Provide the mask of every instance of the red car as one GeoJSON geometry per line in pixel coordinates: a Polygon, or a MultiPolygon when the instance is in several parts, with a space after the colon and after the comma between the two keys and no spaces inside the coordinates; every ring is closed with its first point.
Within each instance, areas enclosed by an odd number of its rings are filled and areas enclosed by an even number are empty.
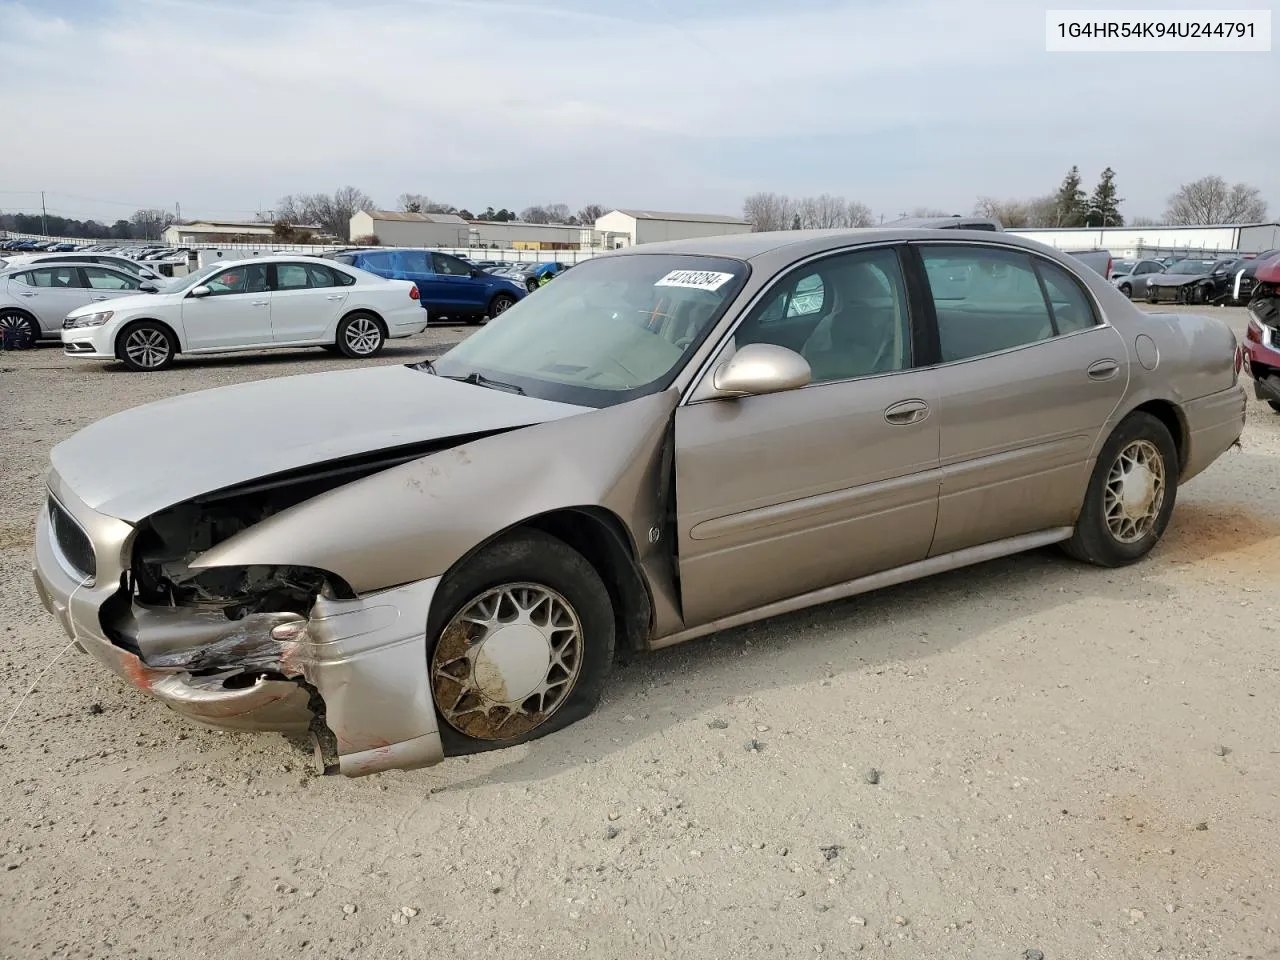
{"type": "Polygon", "coordinates": [[[1254,390],[1256,398],[1266,401],[1275,411],[1280,412],[1280,252],[1257,264],[1255,271],[1255,285],[1248,306],[1250,317],[1245,339],[1245,350],[1247,370],[1254,382],[1254,390]]]}

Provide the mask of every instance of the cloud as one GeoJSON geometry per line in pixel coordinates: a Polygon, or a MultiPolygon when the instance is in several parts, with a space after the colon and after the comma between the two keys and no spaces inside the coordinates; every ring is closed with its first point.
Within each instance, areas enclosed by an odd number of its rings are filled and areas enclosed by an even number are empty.
{"type": "MultiPolygon", "coordinates": [[[[214,7],[191,0],[121,0],[93,7],[0,1],[0,58],[11,77],[30,77],[31,88],[9,91],[15,136],[0,155],[0,181],[7,187],[182,205],[190,215],[244,213],[288,193],[356,184],[387,204],[401,191],[419,191],[471,208],[564,201],[734,212],[753,189],[844,193],[891,215],[920,204],[967,211],[978,194],[1010,196],[1049,192],[1074,162],[1090,182],[1106,164],[1116,168],[1127,213],[1153,213],[1180,182],[1211,172],[1257,184],[1280,206],[1276,129],[1256,122],[1224,138],[1224,90],[1261,89],[1275,63],[1270,55],[1052,55],[1045,53],[1043,10],[1020,0],[990,0],[979,8],[946,0],[838,2],[834,0],[635,0],[624,5],[574,0],[379,0],[358,4],[328,0],[225,0],[214,7]],[[1214,83],[1184,83],[1191,65],[1214,83]]],[[[115,207],[71,212],[119,215],[115,207]]]]}

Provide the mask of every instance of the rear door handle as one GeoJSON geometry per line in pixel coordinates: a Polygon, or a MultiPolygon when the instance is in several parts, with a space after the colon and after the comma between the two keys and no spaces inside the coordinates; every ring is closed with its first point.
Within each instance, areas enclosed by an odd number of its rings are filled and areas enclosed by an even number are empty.
{"type": "Polygon", "coordinates": [[[91,297],[91,301],[104,301],[109,298],[105,295],[101,295],[97,296],[91,297]]]}
{"type": "Polygon", "coordinates": [[[332,301],[337,301],[345,298],[341,295],[328,295],[325,300],[332,301]]]}
{"type": "Polygon", "coordinates": [[[899,402],[888,407],[884,412],[884,417],[887,422],[894,425],[904,425],[918,422],[926,418],[929,413],[929,407],[927,403],[918,399],[912,399],[899,402]]]}
{"type": "Polygon", "coordinates": [[[1119,371],[1120,367],[1117,361],[1110,359],[1104,359],[1095,362],[1087,368],[1087,373],[1090,378],[1096,381],[1104,381],[1113,378],[1119,371]]]}
{"type": "Polygon", "coordinates": [[[19,295],[23,297],[28,298],[34,297],[38,295],[36,292],[20,292],[19,295]]]}
{"type": "Polygon", "coordinates": [[[254,306],[267,306],[269,303],[269,301],[255,301],[251,303],[254,306]]]}

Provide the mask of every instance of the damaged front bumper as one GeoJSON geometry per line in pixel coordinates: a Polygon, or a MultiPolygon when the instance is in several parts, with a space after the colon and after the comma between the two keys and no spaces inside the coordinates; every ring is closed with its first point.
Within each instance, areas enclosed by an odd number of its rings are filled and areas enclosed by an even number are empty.
{"type": "Polygon", "coordinates": [[[130,603],[123,582],[134,527],[89,509],[52,476],[52,507],[41,511],[37,521],[34,566],[35,585],[42,602],[77,645],[124,679],[190,720],[219,729],[306,732],[315,720],[313,691],[323,705],[323,720],[336,744],[339,771],[349,776],[432,765],[444,758],[427,677],[425,628],[438,577],[348,600],[318,598],[308,617],[287,613],[253,614],[232,622],[219,612],[187,607],[148,607],[130,603]],[[51,521],[51,509],[62,509],[57,526],[51,521]]]}

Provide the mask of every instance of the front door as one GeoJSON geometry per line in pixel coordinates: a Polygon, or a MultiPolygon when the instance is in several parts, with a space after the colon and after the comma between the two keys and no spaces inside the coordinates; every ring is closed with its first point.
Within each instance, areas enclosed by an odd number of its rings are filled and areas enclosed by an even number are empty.
{"type": "Polygon", "coordinates": [[[278,262],[274,264],[275,282],[271,297],[271,324],[273,341],[278,344],[314,342],[323,339],[332,340],[338,317],[347,298],[347,290],[338,285],[333,272],[328,267],[319,264],[278,262]]]}
{"type": "Polygon", "coordinates": [[[936,555],[1000,539],[1073,524],[1084,497],[1099,434],[1125,393],[1129,373],[1123,337],[1102,321],[1084,287],[1063,268],[1048,259],[1005,248],[937,242],[918,245],[935,308],[942,363],[937,368],[942,481],[937,530],[931,552],[936,555]]]}
{"type": "Polygon", "coordinates": [[[443,253],[432,253],[432,260],[437,282],[444,293],[445,302],[454,309],[463,312],[479,312],[486,306],[485,296],[487,288],[484,280],[472,278],[472,267],[458,258],[443,253]]]}
{"type": "Polygon", "coordinates": [[[268,264],[250,263],[234,266],[215,274],[202,284],[210,292],[202,297],[186,296],[183,301],[182,319],[186,340],[186,350],[193,351],[242,348],[271,343],[273,338],[271,324],[271,295],[267,276],[268,264]]]}
{"type": "Polygon", "coordinates": [[[836,254],[804,265],[783,276],[739,325],[711,369],[745,343],[773,343],[797,349],[808,360],[814,377],[808,387],[771,395],[693,402],[677,409],[675,421],[676,508],[681,599],[686,626],[694,626],[775,601],[926,558],[937,518],[939,428],[935,372],[915,367],[912,324],[897,248],[883,247],[836,254]]]}

